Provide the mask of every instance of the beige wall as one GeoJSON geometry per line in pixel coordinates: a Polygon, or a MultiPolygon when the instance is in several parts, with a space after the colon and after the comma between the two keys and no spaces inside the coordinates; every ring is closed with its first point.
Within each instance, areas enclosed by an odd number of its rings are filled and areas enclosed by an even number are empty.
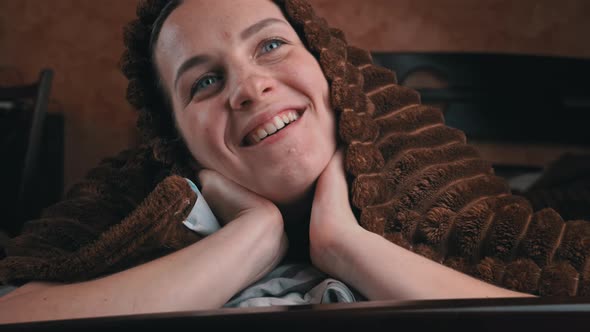
{"type": "MultiPolygon", "coordinates": [[[[53,104],[52,110],[64,112],[66,120],[65,163],[65,186],[69,187],[102,158],[112,154],[133,143],[135,114],[124,98],[126,82],[116,67],[122,50],[122,26],[134,16],[136,2],[127,0],[0,0],[0,69],[12,68],[21,73],[21,79],[27,81],[36,79],[40,68],[49,67],[56,71],[52,94],[53,104]]],[[[344,30],[350,43],[372,50],[403,51],[465,51],[510,52],[590,57],[590,44],[586,42],[590,24],[590,2],[585,0],[427,0],[311,0],[318,12],[332,24],[344,30]]]]}

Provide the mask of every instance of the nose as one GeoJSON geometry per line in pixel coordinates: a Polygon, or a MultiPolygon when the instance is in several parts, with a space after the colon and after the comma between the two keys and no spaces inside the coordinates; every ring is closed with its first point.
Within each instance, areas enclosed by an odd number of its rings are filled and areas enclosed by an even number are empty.
{"type": "Polygon", "coordinates": [[[238,73],[234,87],[230,94],[229,100],[230,106],[233,110],[244,110],[269,96],[275,89],[275,80],[266,73],[254,70],[251,70],[247,72],[238,73]]]}

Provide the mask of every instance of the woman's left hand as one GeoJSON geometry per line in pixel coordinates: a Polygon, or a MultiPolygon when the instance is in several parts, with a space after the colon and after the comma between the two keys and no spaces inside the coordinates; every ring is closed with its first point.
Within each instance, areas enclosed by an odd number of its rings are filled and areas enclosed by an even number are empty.
{"type": "Polygon", "coordinates": [[[317,181],[312,208],[310,226],[310,251],[312,262],[317,268],[351,286],[371,300],[398,299],[474,298],[528,296],[528,294],[514,292],[488,284],[402,248],[377,235],[366,230],[358,224],[350,206],[348,197],[349,193],[343,165],[343,155],[341,151],[337,151],[317,181]]]}
{"type": "Polygon", "coordinates": [[[317,180],[312,207],[310,225],[310,253],[313,264],[318,268],[327,273],[331,273],[334,269],[329,265],[334,261],[331,258],[335,257],[332,253],[337,246],[339,240],[345,234],[357,231],[362,230],[357,221],[352,211],[349,201],[348,187],[344,170],[343,153],[339,148],[317,180]]]}

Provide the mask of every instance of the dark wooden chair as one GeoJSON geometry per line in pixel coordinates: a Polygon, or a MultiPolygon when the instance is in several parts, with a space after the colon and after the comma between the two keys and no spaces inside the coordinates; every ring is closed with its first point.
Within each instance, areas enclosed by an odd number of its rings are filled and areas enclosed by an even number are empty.
{"type": "Polygon", "coordinates": [[[3,218],[0,224],[0,228],[11,236],[19,232],[23,221],[35,216],[37,210],[34,203],[37,199],[41,184],[36,182],[40,177],[40,167],[39,163],[42,154],[43,134],[46,123],[46,117],[52,83],[53,73],[52,69],[44,69],[40,73],[38,81],[28,84],[0,87],[0,151],[4,160],[2,164],[2,180],[3,186],[0,198],[3,206],[2,211],[3,218]]]}

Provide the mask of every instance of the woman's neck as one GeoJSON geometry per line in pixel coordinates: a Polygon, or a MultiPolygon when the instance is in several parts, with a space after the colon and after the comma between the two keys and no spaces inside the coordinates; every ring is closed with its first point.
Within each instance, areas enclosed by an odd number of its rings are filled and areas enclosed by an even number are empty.
{"type": "Polygon", "coordinates": [[[283,217],[286,232],[289,242],[289,248],[285,259],[291,261],[299,261],[308,262],[310,261],[309,252],[309,224],[311,215],[311,211],[315,190],[315,184],[302,198],[288,205],[279,205],[279,208],[283,217]]]}

